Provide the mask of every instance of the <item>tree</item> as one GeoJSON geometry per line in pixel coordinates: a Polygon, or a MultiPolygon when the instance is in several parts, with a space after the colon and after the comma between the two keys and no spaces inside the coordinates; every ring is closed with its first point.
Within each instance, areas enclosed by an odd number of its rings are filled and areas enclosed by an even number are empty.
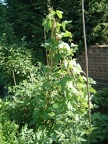
{"type": "MultiPolygon", "coordinates": [[[[43,41],[43,29],[41,25],[42,21],[43,18],[46,13],[47,8],[48,4],[49,6],[51,5],[54,9],[58,9],[63,11],[64,13],[64,19],[71,20],[72,22],[68,27],[71,32],[72,32],[73,36],[73,40],[76,44],[80,45],[79,46],[80,51],[83,47],[83,40],[82,15],[81,4],[81,0],[50,0],[50,4],[49,5],[48,0],[38,1],[40,0],[30,0],[26,1],[20,0],[19,1],[15,0],[4,0],[7,4],[7,8],[8,12],[7,15],[8,19],[7,20],[12,24],[13,30],[17,39],[21,40],[20,39],[25,36],[27,41],[30,45],[30,47],[34,47],[38,52],[40,49],[41,41],[43,41]]],[[[94,1],[96,0],[90,0],[92,1],[85,0],[85,14],[86,26],[87,42],[89,47],[89,45],[98,44],[103,44],[108,43],[108,38],[107,40],[108,34],[108,25],[107,21],[108,17],[107,8],[107,0],[100,1],[100,0],[94,1]]]]}

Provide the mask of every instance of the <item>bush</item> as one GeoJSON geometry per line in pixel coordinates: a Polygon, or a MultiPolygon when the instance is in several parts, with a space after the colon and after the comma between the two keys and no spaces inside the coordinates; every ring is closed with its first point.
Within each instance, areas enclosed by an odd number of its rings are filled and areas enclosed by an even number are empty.
{"type": "Polygon", "coordinates": [[[26,79],[27,80],[30,74],[30,72],[33,68],[36,62],[36,59],[34,57],[33,51],[26,48],[26,46],[24,42],[20,46],[16,45],[9,45],[5,44],[5,41],[0,43],[0,81],[1,85],[3,85],[5,87],[16,85],[20,83],[22,81],[26,79]]]}
{"type": "Polygon", "coordinates": [[[25,80],[24,81],[19,83],[20,84],[12,87],[9,87],[9,90],[10,96],[8,96],[8,99],[10,102],[9,108],[11,113],[11,120],[15,120],[20,126],[24,126],[26,124],[30,125],[29,124],[32,118],[33,112],[37,102],[37,96],[41,94],[40,93],[43,81],[44,81],[44,79],[41,68],[39,67],[35,68],[34,66],[34,69],[31,70],[31,75],[30,73],[29,81],[25,80]]]}
{"type": "Polygon", "coordinates": [[[101,142],[106,141],[107,144],[108,136],[108,88],[101,90],[96,93],[92,100],[94,105],[94,108],[92,112],[93,113],[92,116],[93,125],[95,126],[95,129],[92,135],[94,139],[94,141],[98,142],[99,143],[103,143],[101,142]]]}
{"type": "Polygon", "coordinates": [[[2,101],[0,98],[0,143],[3,144],[7,144],[5,143],[12,144],[25,144],[25,143],[29,144],[33,144],[35,143],[34,139],[35,141],[35,134],[34,134],[32,129],[28,129],[27,125],[25,124],[22,128],[21,125],[16,124],[15,120],[15,118],[13,122],[10,117],[12,114],[10,110],[10,101],[6,102],[7,101],[2,101]]]}
{"type": "Polygon", "coordinates": [[[16,134],[17,136],[18,125],[14,123],[16,122],[12,121],[14,122],[10,121],[9,116],[8,102],[3,102],[0,98],[0,143],[3,144],[7,143],[12,144],[17,144],[16,137],[17,137],[16,134]]]}

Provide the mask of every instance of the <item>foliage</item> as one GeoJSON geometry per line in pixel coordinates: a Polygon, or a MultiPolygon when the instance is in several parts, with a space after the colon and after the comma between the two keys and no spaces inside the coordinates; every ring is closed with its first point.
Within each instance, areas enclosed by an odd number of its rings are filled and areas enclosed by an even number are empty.
{"type": "Polygon", "coordinates": [[[6,1],[8,8],[7,7],[8,14],[8,18],[9,22],[13,23],[13,28],[15,32],[15,33],[17,36],[17,38],[21,38],[20,39],[25,36],[27,37],[27,40],[33,41],[31,42],[36,42],[37,38],[41,38],[43,34],[42,33],[42,28],[41,24],[43,17],[43,15],[46,10],[45,11],[46,7],[46,0],[45,0],[40,3],[39,0],[37,3],[36,1],[32,2],[31,1],[31,0],[26,1],[18,0],[20,1],[14,0],[6,0],[6,1]],[[14,20],[14,24],[13,22],[14,20]],[[20,30],[20,34],[19,32],[20,30]],[[35,41],[34,40],[35,38],[35,41]]]}
{"type": "Polygon", "coordinates": [[[10,143],[15,144],[16,142],[16,136],[15,136],[17,132],[18,127],[19,126],[14,123],[16,122],[11,122],[9,119],[9,112],[8,114],[9,110],[8,107],[8,102],[3,102],[0,98],[0,143],[5,144],[5,143],[9,143],[10,144],[10,143]]]}
{"type": "Polygon", "coordinates": [[[107,141],[108,137],[108,104],[107,106],[108,100],[108,88],[101,90],[96,93],[92,100],[94,105],[94,108],[92,112],[93,114],[92,113],[92,118],[93,124],[96,128],[93,133],[92,136],[94,139],[94,141],[102,143],[104,139],[105,140],[107,141]]]}
{"type": "Polygon", "coordinates": [[[5,43],[7,43],[11,44],[15,43],[15,40],[17,42],[15,34],[13,27],[13,22],[10,22],[8,18],[8,16],[7,5],[6,5],[1,2],[0,3],[0,43],[1,41],[1,40],[4,36],[5,34],[5,43]]]}
{"type": "Polygon", "coordinates": [[[24,125],[19,131],[19,125],[14,122],[16,121],[11,121],[10,118],[10,113],[11,115],[9,108],[10,102],[8,101],[7,103],[5,100],[5,102],[0,99],[0,143],[3,144],[7,144],[5,143],[12,144],[26,144],[24,143],[30,144],[34,144],[35,140],[34,142],[35,138],[35,134],[34,134],[32,129],[28,129],[27,126],[28,125],[24,125]]]}
{"type": "Polygon", "coordinates": [[[43,50],[41,46],[40,47],[42,40],[43,42],[43,29],[41,24],[44,16],[46,12],[47,8],[47,1],[45,0],[41,1],[43,2],[37,1],[31,2],[31,0],[26,1],[18,0],[20,1],[14,0],[6,0],[7,5],[8,7],[7,9],[8,21],[13,24],[13,29],[16,37],[18,42],[19,39],[19,42],[21,38],[24,37],[26,38],[27,46],[29,49],[33,48],[36,53],[36,58],[37,56],[38,61],[45,63],[44,51],[43,50]]]}
{"type": "Polygon", "coordinates": [[[8,96],[8,100],[11,102],[9,106],[10,111],[11,115],[11,120],[15,120],[19,125],[20,123],[20,126],[24,126],[27,122],[28,125],[31,120],[32,114],[33,116],[33,111],[35,107],[35,104],[37,100],[37,96],[40,95],[41,88],[42,86],[42,82],[44,79],[45,78],[41,75],[43,75],[40,69],[40,68],[37,67],[37,68],[32,69],[31,72],[29,79],[29,81],[25,80],[24,81],[19,83],[20,84],[13,87],[9,87],[10,96],[8,96]]]}
{"type": "MultiPolygon", "coordinates": [[[[108,17],[108,13],[107,8],[108,10],[107,1],[108,0],[99,1],[101,0],[94,1],[96,0],[89,0],[91,1],[84,0],[85,14],[86,29],[87,41],[88,46],[96,44],[107,44],[108,42],[108,38],[107,40],[108,34],[108,23],[107,21],[108,17]]],[[[82,19],[82,6],[81,6],[82,1],[80,0],[74,0],[60,1],[51,0],[51,2],[54,8],[57,9],[61,9],[64,13],[64,18],[66,18],[68,20],[72,20],[72,24],[69,26],[71,33],[72,31],[73,36],[73,40],[79,47],[81,51],[83,47],[83,36],[82,19]]]]}
{"type": "Polygon", "coordinates": [[[87,41],[91,44],[107,44],[108,42],[108,38],[107,40],[108,34],[108,20],[107,22],[108,17],[108,13],[107,9],[108,9],[107,1],[105,0],[101,1],[97,0],[98,1],[93,0],[89,2],[88,10],[86,12],[87,29],[88,33],[87,31],[87,36],[89,41],[87,41]]]}
{"type": "MultiPolygon", "coordinates": [[[[63,11],[64,13],[64,19],[71,20],[72,22],[68,27],[69,31],[71,31],[73,35],[73,40],[79,47],[79,52],[83,50],[83,34],[82,21],[82,17],[81,0],[54,0],[32,1],[30,0],[26,1],[18,0],[20,1],[14,0],[5,0],[5,5],[1,4],[0,22],[1,32],[0,30],[0,35],[2,35],[2,33],[6,33],[6,34],[8,38],[8,42],[17,42],[21,40],[21,38],[25,36],[29,48],[33,47],[32,48],[37,51],[37,55],[36,55],[40,61],[43,58],[42,62],[46,61],[45,60],[44,54],[45,52],[40,45],[40,44],[43,40],[43,34],[44,32],[42,27],[41,24],[44,16],[47,12],[47,6],[53,5],[54,9],[59,9],[63,11]],[[42,57],[38,57],[40,55],[42,57]]],[[[107,0],[102,0],[104,1],[96,0],[98,1],[92,0],[90,1],[84,0],[85,6],[85,14],[86,28],[87,42],[88,46],[95,44],[107,44],[108,42],[108,38],[107,40],[108,34],[108,25],[107,18],[108,20],[107,4],[107,0]]]]}
{"type": "Polygon", "coordinates": [[[33,68],[34,63],[33,56],[33,51],[26,48],[26,46],[24,46],[24,42],[21,46],[13,45],[10,46],[5,44],[5,39],[4,37],[2,41],[0,46],[0,83],[5,86],[10,86],[18,84],[23,80],[28,78],[30,74],[30,72],[33,68]],[[3,41],[4,39],[4,42],[3,41]]]}
{"type": "Polygon", "coordinates": [[[47,73],[46,78],[43,84],[41,95],[37,101],[38,103],[35,109],[34,110],[32,124],[35,124],[38,129],[36,130],[38,135],[39,133],[42,137],[39,136],[39,140],[43,142],[49,141],[49,143],[55,142],[56,143],[67,143],[65,144],[72,143],[80,143],[83,141],[88,140],[84,138],[90,134],[90,129],[88,119],[88,115],[87,110],[88,106],[87,101],[86,82],[86,78],[83,76],[81,76],[82,71],[80,65],[76,63],[76,62],[72,57],[74,53],[73,51],[75,51],[76,45],[72,44],[70,45],[71,40],[72,36],[70,32],[66,30],[66,25],[71,22],[65,21],[61,22],[62,16],[62,12],[58,10],[55,11],[51,8],[50,7],[49,12],[49,13],[46,17],[43,22],[44,30],[46,31],[45,38],[45,43],[42,45],[46,48],[47,58],[47,73]],[[62,40],[66,40],[63,38],[69,38],[68,44],[62,40]],[[42,135],[43,130],[46,133],[42,135]],[[51,37],[50,38],[47,36],[51,35],[51,37]],[[40,104],[39,105],[40,98],[41,100],[40,104]],[[44,135],[46,134],[47,131],[47,135],[44,135]]]}

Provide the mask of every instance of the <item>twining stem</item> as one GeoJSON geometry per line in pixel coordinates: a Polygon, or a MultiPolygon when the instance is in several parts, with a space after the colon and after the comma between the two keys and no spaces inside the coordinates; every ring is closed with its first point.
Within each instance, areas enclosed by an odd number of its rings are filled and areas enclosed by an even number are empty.
{"type": "MultiPolygon", "coordinates": [[[[48,53],[47,49],[46,51],[46,57],[47,65],[49,66],[48,53]]],[[[45,43],[46,41],[46,32],[44,27],[44,33],[45,43]]]]}
{"type": "Polygon", "coordinates": [[[13,78],[14,82],[15,87],[16,85],[16,80],[14,71],[12,71],[13,78]]]}

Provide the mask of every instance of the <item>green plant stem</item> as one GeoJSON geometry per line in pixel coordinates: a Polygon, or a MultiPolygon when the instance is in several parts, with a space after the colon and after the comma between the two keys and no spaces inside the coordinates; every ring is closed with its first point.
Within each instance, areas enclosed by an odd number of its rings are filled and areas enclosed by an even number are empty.
{"type": "Polygon", "coordinates": [[[15,87],[16,85],[16,80],[14,71],[12,71],[13,78],[14,82],[15,87]]]}

